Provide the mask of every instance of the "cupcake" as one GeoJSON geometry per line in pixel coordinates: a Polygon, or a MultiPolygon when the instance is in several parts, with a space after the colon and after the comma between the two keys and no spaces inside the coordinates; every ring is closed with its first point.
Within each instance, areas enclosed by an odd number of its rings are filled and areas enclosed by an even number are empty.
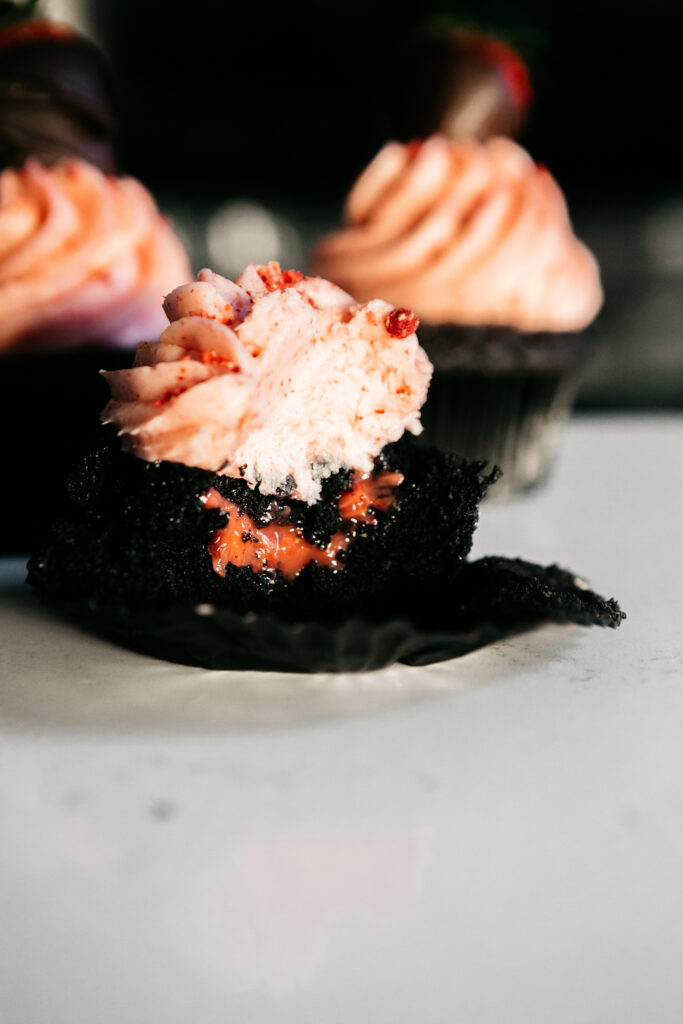
{"type": "Polygon", "coordinates": [[[188,274],[187,256],[166,219],[161,216],[149,192],[133,178],[106,176],[92,165],[78,159],[64,159],[51,168],[31,159],[19,170],[7,169],[0,174],[0,303],[4,312],[0,325],[0,352],[7,353],[97,344],[130,347],[144,334],[157,335],[164,319],[159,303],[174,281],[188,274]]]}
{"type": "Polygon", "coordinates": [[[156,343],[142,342],[131,369],[105,372],[113,396],[103,412],[103,423],[119,432],[73,469],[53,524],[29,563],[29,580],[39,594],[86,624],[128,645],[170,659],[204,666],[333,670],[377,667],[398,659],[418,663],[453,656],[545,618],[618,626],[622,616],[617,605],[588,592],[570,574],[501,558],[467,564],[478,504],[499,473],[483,463],[424,449],[415,443],[432,368],[415,335],[416,317],[379,299],[359,304],[334,284],[273,265],[248,268],[234,284],[205,269],[194,282],[174,289],[163,304],[171,322],[156,343]]]}
{"type": "MultiPolygon", "coordinates": [[[[129,365],[131,347],[142,337],[156,338],[165,321],[160,304],[164,294],[190,273],[186,252],[145,188],[134,179],[107,176],[81,159],[64,159],[51,168],[30,160],[19,170],[8,168],[0,173],[0,303],[4,313],[0,325],[0,430],[13,441],[6,449],[5,478],[12,492],[29,495],[39,466],[42,491],[50,495],[64,475],[70,460],[90,443],[107,390],[96,373],[103,364],[129,365]],[[51,448],[45,441],[53,429],[59,432],[59,444],[51,448]]],[[[28,552],[46,518],[49,500],[3,507],[3,549],[28,552]]]]}
{"type": "MultiPolygon", "coordinates": [[[[13,442],[5,450],[5,482],[11,493],[30,494],[40,466],[42,493],[49,496],[59,484],[73,456],[89,445],[107,389],[95,372],[103,365],[129,364],[129,348],[145,336],[156,337],[164,324],[159,302],[167,291],[190,273],[182,246],[142,185],[132,179],[107,177],[118,168],[118,132],[110,73],[98,48],[68,26],[28,15],[33,5],[4,5],[0,14],[0,289],[4,312],[0,330],[0,430],[13,442]],[[46,435],[59,428],[60,445],[46,448],[46,435]]],[[[4,504],[2,511],[2,551],[28,551],[47,519],[49,499],[4,504]]]]}
{"type": "Polygon", "coordinates": [[[372,294],[414,310],[422,322],[421,340],[436,370],[424,418],[426,436],[437,444],[473,457],[494,459],[504,470],[503,493],[530,487],[545,475],[555,450],[559,426],[569,412],[591,344],[586,331],[602,305],[598,265],[590,252],[574,235],[562,192],[546,168],[535,163],[519,145],[507,138],[450,141],[439,135],[411,144],[388,143],[355,183],[346,205],[347,227],[324,238],[315,252],[315,269],[362,299],[372,294]]]}

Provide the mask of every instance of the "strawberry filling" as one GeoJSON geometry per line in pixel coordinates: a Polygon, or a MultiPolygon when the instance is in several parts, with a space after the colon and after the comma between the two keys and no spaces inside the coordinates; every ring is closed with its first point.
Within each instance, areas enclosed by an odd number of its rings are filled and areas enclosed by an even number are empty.
{"type": "Polygon", "coordinates": [[[306,539],[300,527],[281,522],[259,526],[232,501],[224,497],[213,487],[201,498],[206,509],[218,508],[228,517],[227,524],[215,534],[208,548],[215,572],[224,577],[227,565],[249,566],[254,573],[279,570],[287,579],[293,579],[311,562],[335,569],[341,568],[339,557],[349,546],[360,523],[375,524],[373,510],[386,511],[394,504],[396,488],[403,482],[403,474],[385,471],[356,479],[352,488],[339,497],[339,511],[344,527],[333,535],[326,547],[320,548],[306,539]]]}

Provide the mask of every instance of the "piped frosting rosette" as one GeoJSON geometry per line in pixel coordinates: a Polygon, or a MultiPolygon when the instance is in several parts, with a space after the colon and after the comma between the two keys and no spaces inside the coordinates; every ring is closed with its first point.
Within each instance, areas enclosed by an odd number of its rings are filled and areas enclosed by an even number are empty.
{"type": "Polygon", "coordinates": [[[474,140],[452,141],[436,135],[421,143],[389,143],[379,152],[354,185],[346,205],[347,227],[324,238],[315,255],[315,270],[361,298],[379,295],[387,301],[411,307],[427,323],[505,326],[528,332],[582,330],[596,315],[603,301],[598,268],[594,255],[574,236],[562,190],[545,168],[534,163],[525,150],[507,138],[494,138],[482,144],[474,140]]]}
{"type": "Polygon", "coordinates": [[[166,219],[160,215],[150,194],[136,179],[105,176],[96,167],[72,158],[49,169],[32,160],[19,170],[6,169],[0,176],[0,351],[25,345],[75,345],[89,341],[128,346],[146,335],[154,337],[164,327],[160,300],[176,282],[190,276],[188,258],[166,219]]]}
{"type": "Polygon", "coordinates": [[[102,419],[117,426],[125,449],[148,461],[166,460],[239,477],[266,494],[286,493],[312,504],[319,498],[323,479],[343,468],[369,473],[380,450],[408,430],[416,434],[421,430],[419,411],[425,399],[432,368],[414,333],[419,321],[411,312],[378,299],[361,305],[339,288],[322,278],[308,278],[273,263],[259,267],[249,266],[235,283],[203,269],[195,282],[174,289],[163,303],[170,323],[157,342],[140,344],[132,369],[104,373],[113,394],[102,419]]]}

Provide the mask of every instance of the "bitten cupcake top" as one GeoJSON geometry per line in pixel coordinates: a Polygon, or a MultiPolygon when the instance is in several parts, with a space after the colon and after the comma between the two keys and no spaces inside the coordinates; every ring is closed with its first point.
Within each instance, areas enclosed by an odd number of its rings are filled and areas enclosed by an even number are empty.
{"type": "Polygon", "coordinates": [[[112,437],[75,465],[62,498],[55,501],[57,516],[29,563],[29,583],[45,598],[126,645],[173,660],[215,668],[274,668],[334,671],[378,667],[400,658],[421,664],[469,651],[518,628],[549,619],[618,626],[623,616],[617,604],[589,592],[570,573],[500,557],[467,564],[480,502],[499,474],[497,467],[423,447],[409,435],[420,431],[419,414],[432,369],[416,338],[416,315],[377,299],[360,306],[334,284],[271,265],[247,268],[235,284],[204,269],[196,282],[178,287],[164,301],[171,323],[157,343],[141,344],[133,369],[106,373],[114,395],[103,417],[119,427],[125,450],[112,437]]]}
{"type": "Polygon", "coordinates": [[[314,269],[363,299],[380,294],[387,301],[412,307],[425,322],[507,326],[526,332],[582,330],[595,318],[603,300],[596,258],[574,235],[563,194],[547,169],[534,163],[526,151],[510,139],[498,137],[481,144],[474,140],[451,141],[435,134],[422,143],[388,143],[363,172],[350,193],[346,206],[347,227],[328,236],[317,247],[314,269]]]}
{"type": "Polygon", "coordinates": [[[160,215],[149,192],[135,179],[110,177],[79,159],[68,159],[49,169],[34,161],[28,161],[21,170],[3,170],[0,181],[0,350],[22,346],[73,345],[91,341],[116,345],[131,345],[144,336],[156,336],[164,323],[160,300],[173,285],[191,275],[186,254],[166,219],[160,215]]]}
{"type": "Polygon", "coordinates": [[[361,306],[341,289],[321,278],[309,278],[275,264],[248,267],[235,283],[203,269],[195,282],[174,289],[163,303],[170,322],[157,343],[141,343],[132,369],[104,373],[113,393],[102,419],[117,426],[125,449],[146,460],[178,462],[243,480],[266,495],[286,494],[311,504],[319,500],[323,480],[344,469],[369,474],[380,451],[407,431],[417,434],[421,429],[419,414],[433,370],[414,333],[419,323],[414,313],[377,299],[361,306]]]}

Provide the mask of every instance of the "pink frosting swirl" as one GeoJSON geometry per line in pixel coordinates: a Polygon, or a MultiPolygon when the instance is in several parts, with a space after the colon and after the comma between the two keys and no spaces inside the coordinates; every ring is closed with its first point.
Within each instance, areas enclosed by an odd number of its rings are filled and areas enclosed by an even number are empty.
{"type": "Polygon", "coordinates": [[[414,333],[419,322],[412,312],[375,300],[360,306],[344,291],[321,278],[308,278],[273,263],[262,267],[249,266],[235,283],[203,269],[195,282],[176,288],[163,303],[170,323],[157,342],[140,344],[133,368],[104,373],[113,395],[101,418],[117,426],[125,448],[143,459],[174,461],[239,477],[268,495],[283,491],[311,503],[319,498],[322,479],[343,468],[369,473],[380,450],[407,430],[420,433],[420,411],[433,370],[414,333]]]}
{"type": "Polygon", "coordinates": [[[315,271],[336,282],[361,299],[374,295],[411,308],[426,322],[509,326],[526,332],[582,330],[596,316],[603,299],[596,259],[574,235],[563,194],[551,175],[512,140],[500,137],[481,143],[474,140],[451,141],[434,135],[421,144],[388,143],[364,171],[352,189],[346,205],[347,227],[322,239],[315,256],[315,271]]]}
{"type": "Polygon", "coordinates": [[[0,350],[20,345],[75,344],[94,341],[117,345],[133,344],[145,335],[156,336],[164,324],[160,301],[168,290],[191,274],[186,254],[166,219],[160,215],[149,192],[135,179],[106,176],[84,161],[70,158],[49,169],[31,160],[21,170],[6,169],[0,176],[0,350]]]}

